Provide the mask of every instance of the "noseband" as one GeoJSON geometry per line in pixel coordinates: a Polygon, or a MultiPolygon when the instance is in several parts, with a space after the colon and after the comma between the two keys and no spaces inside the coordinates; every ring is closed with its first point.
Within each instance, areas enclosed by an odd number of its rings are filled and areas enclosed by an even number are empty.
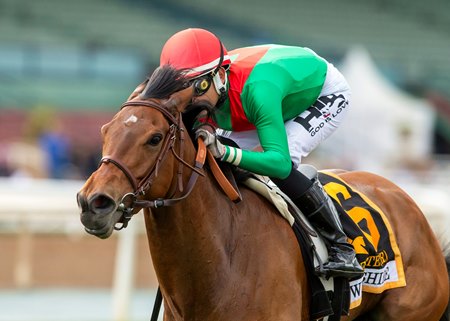
{"type": "MultiPolygon", "coordinates": [[[[199,175],[204,175],[201,171],[205,162],[206,154],[206,148],[202,139],[198,139],[198,147],[197,154],[194,166],[192,166],[183,159],[185,132],[182,123],[181,112],[175,116],[168,111],[164,106],[152,101],[133,100],[124,103],[121,108],[132,106],[144,106],[155,109],[163,114],[168,121],[170,126],[160,151],[155,162],[142,179],[138,180],[124,163],[117,159],[111,156],[104,156],[101,160],[99,165],[111,163],[124,173],[133,188],[133,192],[128,193],[123,196],[117,209],[122,212],[122,226],[114,228],[118,230],[125,228],[133,215],[134,208],[156,208],[166,206],[170,206],[185,198],[189,195],[193,188],[199,175]],[[179,163],[177,174],[177,183],[175,189],[178,188],[179,193],[184,191],[181,197],[164,199],[160,198],[153,200],[138,200],[138,195],[144,195],[151,186],[155,177],[157,177],[160,165],[166,157],[170,150],[179,163]],[[183,171],[183,165],[189,168],[193,171],[185,188],[184,188],[182,179],[183,171]],[[174,148],[177,137],[179,137],[179,151],[177,155],[174,148]],[[125,202],[129,203],[126,206],[125,202]]],[[[174,190],[172,196],[177,192],[174,190]]]]}

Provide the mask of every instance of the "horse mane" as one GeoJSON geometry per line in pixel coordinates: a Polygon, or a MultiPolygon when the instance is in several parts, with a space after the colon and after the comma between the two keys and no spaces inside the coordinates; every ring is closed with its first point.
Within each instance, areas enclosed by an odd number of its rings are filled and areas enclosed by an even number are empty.
{"type": "Polygon", "coordinates": [[[187,129],[190,133],[195,133],[196,127],[201,123],[198,123],[198,117],[199,113],[206,109],[207,113],[206,117],[211,117],[214,112],[214,107],[210,104],[206,102],[195,102],[197,103],[192,103],[188,105],[182,115],[183,121],[187,129]]]}
{"type": "Polygon", "coordinates": [[[186,71],[188,70],[183,69],[179,70],[170,65],[163,65],[163,66],[156,68],[152,74],[148,79],[147,85],[143,91],[141,95],[141,99],[148,99],[152,98],[161,99],[165,99],[174,93],[181,90],[186,88],[189,80],[186,76],[186,71]]]}
{"type": "MultiPolygon", "coordinates": [[[[141,94],[141,99],[148,99],[152,98],[161,99],[165,99],[176,92],[186,88],[190,85],[190,80],[186,75],[187,69],[177,69],[168,64],[157,68],[154,71],[148,79],[148,82],[141,94]]],[[[206,110],[208,117],[211,117],[215,110],[214,106],[206,102],[196,102],[188,105],[182,116],[183,117],[183,121],[192,139],[195,135],[195,125],[198,115],[202,110],[206,110]]]]}

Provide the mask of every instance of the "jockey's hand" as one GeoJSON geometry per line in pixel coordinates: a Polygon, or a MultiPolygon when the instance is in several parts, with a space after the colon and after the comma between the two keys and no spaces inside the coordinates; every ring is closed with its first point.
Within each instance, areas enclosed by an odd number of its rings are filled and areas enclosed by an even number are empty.
{"type": "Polygon", "coordinates": [[[196,138],[201,137],[207,147],[211,152],[214,157],[217,158],[221,159],[224,155],[226,150],[225,146],[218,140],[216,134],[211,132],[204,128],[200,128],[196,130],[196,138]]]}

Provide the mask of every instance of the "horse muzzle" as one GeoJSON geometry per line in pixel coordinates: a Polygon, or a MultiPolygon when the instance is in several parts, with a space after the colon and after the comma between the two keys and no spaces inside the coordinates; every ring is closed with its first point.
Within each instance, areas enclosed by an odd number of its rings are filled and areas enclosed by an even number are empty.
{"type": "Polygon", "coordinates": [[[78,205],[81,211],[80,215],[80,219],[85,228],[86,232],[103,239],[108,238],[112,233],[116,224],[120,221],[123,213],[119,211],[117,203],[110,197],[104,194],[94,194],[92,197],[88,198],[80,191],[77,195],[77,199],[78,205]]]}

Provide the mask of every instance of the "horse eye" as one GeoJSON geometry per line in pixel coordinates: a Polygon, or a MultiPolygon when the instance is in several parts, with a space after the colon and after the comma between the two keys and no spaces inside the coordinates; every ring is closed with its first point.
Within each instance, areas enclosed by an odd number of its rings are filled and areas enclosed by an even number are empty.
{"type": "Polygon", "coordinates": [[[147,142],[147,144],[155,146],[159,144],[162,140],[162,135],[160,134],[156,134],[150,138],[147,142]]]}

